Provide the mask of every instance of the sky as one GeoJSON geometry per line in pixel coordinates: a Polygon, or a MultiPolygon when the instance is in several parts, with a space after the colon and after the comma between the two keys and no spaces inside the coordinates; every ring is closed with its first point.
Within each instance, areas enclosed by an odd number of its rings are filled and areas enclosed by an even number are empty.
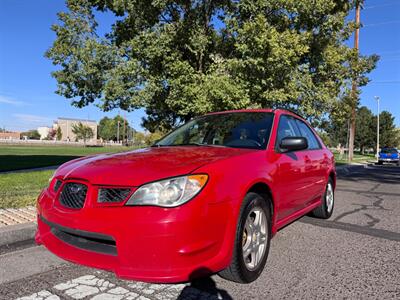
{"type": "MultiPolygon", "coordinates": [[[[50,30],[51,25],[57,22],[57,12],[65,10],[64,0],[0,0],[0,127],[8,130],[21,131],[32,129],[42,126],[50,126],[57,117],[67,117],[99,120],[105,116],[112,117],[120,113],[125,116],[134,128],[140,130],[141,118],[145,115],[143,110],[127,112],[115,110],[107,113],[92,105],[81,109],[71,106],[69,100],[55,94],[56,82],[49,74],[57,68],[44,55],[45,51],[51,46],[55,38],[54,32],[50,30]]],[[[400,127],[400,0],[366,0],[361,15],[362,27],[360,33],[360,54],[378,54],[381,58],[376,69],[369,76],[371,81],[367,86],[362,88],[361,99],[361,105],[366,105],[376,114],[377,106],[374,96],[379,96],[381,100],[381,110],[390,111],[395,117],[396,126],[400,127]]],[[[106,15],[102,17],[100,31],[108,31],[112,18],[106,15]]],[[[354,11],[349,17],[354,17],[354,11]]],[[[352,45],[352,39],[348,43],[352,45]]]]}

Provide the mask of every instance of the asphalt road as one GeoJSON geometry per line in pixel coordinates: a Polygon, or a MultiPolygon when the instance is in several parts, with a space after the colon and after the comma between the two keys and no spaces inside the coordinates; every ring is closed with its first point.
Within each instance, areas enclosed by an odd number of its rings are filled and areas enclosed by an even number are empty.
{"type": "Polygon", "coordinates": [[[400,167],[390,166],[359,166],[341,176],[338,181],[334,216],[328,221],[305,217],[281,230],[272,241],[267,267],[260,278],[252,284],[242,285],[229,282],[215,276],[184,285],[161,285],[119,280],[111,273],[96,270],[78,266],[60,260],[41,247],[27,245],[14,251],[0,254],[0,299],[15,299],[21,297],[28,297],[23,299],[198,299],[384,299],[400,299],[400,167]]]}

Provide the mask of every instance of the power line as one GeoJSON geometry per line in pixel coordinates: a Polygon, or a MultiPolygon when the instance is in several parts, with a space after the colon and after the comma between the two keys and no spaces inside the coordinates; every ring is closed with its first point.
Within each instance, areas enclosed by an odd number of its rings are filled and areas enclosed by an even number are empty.
{"type": "Polygon", "coordinates": [[[400,84],[400,80],[379,81],[375,81],[371,80],[373,81],[369,82],[369,84],[377,83],[380,84],[400,84]]]}
{"type": "Polygon", "coordinates": [[[367,24],[363,25],[363,27],[367,27],[378,26],[382,25],[395,24],[400,23],[400,20],[392,20],[394,21],[383,22],[377,23],[367,24]]]}
{"type": "Polygon", "coordinates": [[[367,6],[363,8],[364,10],[367,9],[372,9],[385,7],[399,5],[400,3],[400,2],[396,2],[396,3],[387,4],[377,5],[367,6]]]}

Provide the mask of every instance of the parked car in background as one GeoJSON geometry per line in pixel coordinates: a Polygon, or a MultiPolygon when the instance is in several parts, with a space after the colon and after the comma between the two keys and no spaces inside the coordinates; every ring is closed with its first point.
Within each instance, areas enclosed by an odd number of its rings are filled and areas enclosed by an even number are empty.
{"type": "Polygon", "coordinates": [[[393,148],[388,147],[386,148],[382,148],[380,152],[379,153],[378,164],[382,165],[384,163],[394,163],[398,165],[400,165],[400,154],[398,150],[399,149],[393,148]]]}
{"type": "Polygon", "coordinates": [[[249,283],[258,278],[265,266],[272,236],[280,229],[306,214],[323,219],[329,218],[333,213],[336,178],[334,157],[308,123],[296,114],[285,110],[262,109],[214,113],[196,118],[175,130],[149,148],[116,154],[103,154],[67,162],[56,171],[48,186],[39,196],[37,205],[38,219],[37,243],[43,244],[53,253],[72,262],[115,272],[118,277],[153,282],[182,282],[219,272],[222,277],[236,282],[249,283]]]}

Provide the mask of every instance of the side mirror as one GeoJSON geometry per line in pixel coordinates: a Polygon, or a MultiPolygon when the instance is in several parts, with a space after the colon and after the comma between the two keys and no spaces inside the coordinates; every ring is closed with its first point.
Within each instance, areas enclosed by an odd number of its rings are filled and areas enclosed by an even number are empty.
{"type": "Polygon", "coordinates": [[[304,150],[308,148],[308,142],[306,138],[302,137],[286,137],[281,140],[279,146],[282,151],[283,149],[283,152],[296,151],[304,150]]]}

